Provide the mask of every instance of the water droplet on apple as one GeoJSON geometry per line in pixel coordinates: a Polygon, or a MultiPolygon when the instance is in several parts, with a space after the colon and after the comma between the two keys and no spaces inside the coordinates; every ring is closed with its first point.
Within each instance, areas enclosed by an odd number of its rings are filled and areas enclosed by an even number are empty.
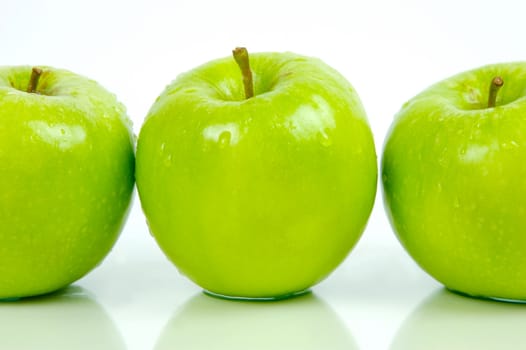
{"type": "Polygon", "coordinates": [[[458,197],[455,197],[454,200],[453,205],[455,208],[459,208],[460,206],[460,202],[458,197]]]}
{"type": "Polygon", "coordinates": [[[439,165],[446,168],[449,164],[449,160],[446,152],[445,152],[439,157],[438,161],[439,165]]]}
{"type": "Polygon", "coordinates": [[[218,139],[218,142],[221,148],[223,148],[230,145],[231,137],[231,133],[228,131],[223,131],[220,135],[218,139]]]}
{"type": "Polygon", "coordinates": [[[442,190],[443,188],[441,183],[439,182],[437,185],[437,190],[439,193],[443,191],[442,190]]]}
{"type": "Polygon", "coordinates": [[[506,142],[502,143],[501,146],[502,148],[507,150],[520,147],[519,146],[519,144],[515,141],[513,140],[509,142],[510,143],[506,142]]]}
{"type": "Polygon", "coordinates": [[[165,149],[165,145],[166,146],[164,142],[163,142],[160,147],[161,153],[164,153],[165,149]]]}
{"type": "Polygon", "coordinates": [[[169,154],[165,157],[164,161],[164,165],[167,167],[170,167],[172,164],[172,156],[173,155],[169,154]]]}
{"type": "Polygon", "coordinates": [[[318,134],[318,138],[321,145],[325,147],[328,147],[332,145],[332,141],[330,137],[327,133],[326,131],[323,131],[318,134]]]}

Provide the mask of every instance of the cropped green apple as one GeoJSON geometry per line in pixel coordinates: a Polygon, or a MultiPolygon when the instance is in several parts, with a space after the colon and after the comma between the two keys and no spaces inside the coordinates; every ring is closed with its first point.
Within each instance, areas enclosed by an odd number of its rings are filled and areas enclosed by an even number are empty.
{"type": "Polygon", "coordinates": [[[526,300],[526,62],[491,65],[457,75],[432,86],[405,104],[396,117],[386,140],[382,164],[382,174],[387,211],[394,229],[403,245],[420,266],[448,288],[474,296],[526,300]]]}
{"type": "Polygon", "coordinates": [[[47,293],[65,286],[80,278],[101,262],[116,240],[126,215],[134,182],[134,156],[131,126],[124,109],[114,96],[93,81],[65,70],[48,67],[33,68],[25,66],[0,67],[0,298],[15,298],[47,293]]]}
{"type": "Polygon", "coordinates": [[[179,76],[161,95],[151,108],[138,137],[136,178],[140,199],[152,233],[163,250],[181,272],[209,292],[230,297],[265,298],[282,298],[302,291],[322,280],[344,259],[359,238],[367,222],[375,197],[377,173],[376,158],[372,135],[363,108],[355,91],[341,75],[320,60],[291,53],[257,53],[250,57],[251,69],[246,51],[235,49],[235,57],[215,60],[179,76]]]}

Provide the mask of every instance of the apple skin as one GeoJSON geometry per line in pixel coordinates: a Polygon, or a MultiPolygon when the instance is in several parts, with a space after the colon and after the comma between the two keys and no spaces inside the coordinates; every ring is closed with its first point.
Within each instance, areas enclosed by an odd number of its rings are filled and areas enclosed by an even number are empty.
{"type": "Polygon", "coordinates": [[[386,139],[382,163],[382,176],[386,209],[395,232],[404,247],[419,265],[432,276],[449,288],[472,296],[526,300],[526,151],[526,62],[519,62],[486,66],[460,74],[435,84],[405,104],[396,117],[386,139]],[[486,108],[490,83],[495,76],[501,76],[505,82],[498,94],[496,108],[486,108]]]}
{"type": "Polygon", "coordinates": [[[233,58],[215,60],[181,75],[167,87],[151,108],[138,138],[136,179],[142,206],[153,235],[164,252],[180,271],[206,290],[223,296],[255,298],[281,298],[305,290],[323,279],[340,264],[360,237],[371,211],[375,197],[377,177],[376,155],[372,136],[363,108],[355,91],[341,75],[319,60],[290,53],[257,53],[251,55],[251,65],[254,76],[255,98],[244,99],[241,74],[233,58]]]}
{"type": "Polygon", "coordinates": [[[93,81],[65,70],[44,67],[36,93],[25,93],[32,67],[18,66],[14,67],[0,67],[0,207],[0,298],[16,298],[47,293],[64,287],[83,276],[101,262],[116,241],[127,214],[134,182],[134,154],[131,124],[125,113],[125,109],[114,96],[93,81]]]}

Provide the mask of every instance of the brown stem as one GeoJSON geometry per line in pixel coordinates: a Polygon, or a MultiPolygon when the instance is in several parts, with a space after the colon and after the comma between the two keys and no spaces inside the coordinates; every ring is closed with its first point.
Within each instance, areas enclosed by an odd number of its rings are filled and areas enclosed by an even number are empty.
{"type": "Polygon", "coordinates": [[[248,99],[254,96],[253,78],[249,63],[249,57],[247,49],[243,47],[236,47],[232,52],[233,56],[241,71],[246,99],[248,99]]]}
{"type": "Polygon", "coordinates": [[[42,69],[37,67],[33,67],[27,90],[28,93],[35,93],[37,92],[38,82],[43,72],[43,70],[42,69]]]}
{"type": "Polygon", "coordinates": [[[499,76],[495,76],[497,77],[494,77],[491,83],[489,91],[488,104],[488,108],[492,108],[496,106],[496,100],[498,92],[503,85],[504,83],[503,79],[499,76]]]}

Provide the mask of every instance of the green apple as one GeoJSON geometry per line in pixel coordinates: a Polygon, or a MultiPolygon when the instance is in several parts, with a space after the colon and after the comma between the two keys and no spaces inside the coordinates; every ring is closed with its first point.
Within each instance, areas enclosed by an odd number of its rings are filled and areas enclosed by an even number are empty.
{"type": "Polygon", "coordinates": [[[526,133],[526,62],[513,63],[490,65],[454,76],[432,86],[405,104],[397,115],[386,139],[382,163],[382,171],[386,208],[393,227],[404,247],[422,268],[448,288],[474,296],[526,300],[526,133]]]}
{"type": "Polygon", "coordinates": [[[19,66],[0,68],[0,298],[15,298],[51,292],[67,285],[83,276],[101,262],[116,241],[129,207],[134,180],[134,154],[131,127],[124,108],[115,97],[93,81],[65,70],[48,67],[35,68],[19,66]]]}
{"type": "Polygon", "coordinates": [[[209,292],[230,297],[263,298],[282,298],[305,290],[323,279],[344,259],[361,235],[373,205],[376,188],[377,170],[374,143],[364,110],[354,89],[340,74],[319,60],[290,53],[259,53],[252,55],[250,69],[246,50],[235,50],[236,61],[230,57],[210,62],[181,75],[165,89],[150,110],[138,138],[136,179],[140,198],[151,231],[161,248],[182,273],[209,292]]]}

